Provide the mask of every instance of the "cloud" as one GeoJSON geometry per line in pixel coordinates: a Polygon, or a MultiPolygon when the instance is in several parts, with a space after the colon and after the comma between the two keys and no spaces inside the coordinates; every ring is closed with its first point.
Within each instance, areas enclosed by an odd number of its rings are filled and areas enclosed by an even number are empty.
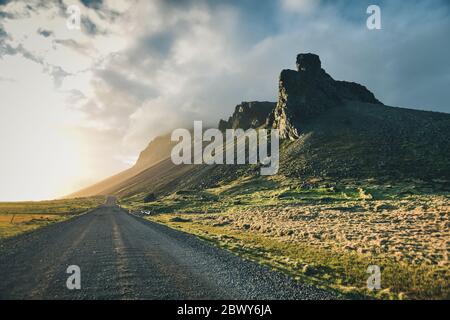
{"type": "Polygon", "coordinates": [[[64,78],[70,75],[72,75],[71,74],[65,71],[65,70],[58,66],[47,65],[44,70],[45,71],[49,73],[52,77],[53,78],[55,87],[58,88],[60,87],[64,78]]]}
{"type": "Polygon", "coordinates": [[[49,30],[45,30],[45,29],[40,28],[37,30],[38,34],[42,35],[42,36],[47,38],[48,37],[53,35],[53,32],[49,30]]]}
{"type": "Polygon", "coordinates": [[[75,51],[83,55],[87,55],[88,56],[92,54],[94,50],[93,46],[88,43],[84,43],[84,44],[78,42],[72,39],[57,39],[53,40],[53,43],[62,45],[75,51]]]}
{"type": "MultiPolygon", "coordinates": [[[[82,16],[81,19],[81,27],[83,31],[90,35],[95,35],[99,33],[99,30],[97,26],[90,18],[86,16],[82,16]]],[[[102,32],[105,33],[105,31],[102,32]]]]}
{"type": "Polygon", "coordinates": [[[80,1],[84,4],[83,5],[89,8],[98,9],[102,6],[103,2],[102,0],[82,0],[80,1]]]}
{"type": "Polygon", "coordinates": [[[308,13],[315,9],[319,6],[320,1],[318,0],[283,0],[281,1],[283,9],[287,11],[301,13],[308,13]]]}
{"type": "Polygon", "coordinates": [[[38,64],[42,66],[42,71],[49,74],[53,79],[55,88],[59,88],[61,85],[64,78],[72,74],[65,71],[62,67],[55,65],[50,64],[46,62],[44,58],[36,55],[22,46],[20,43],[17,47],[13,47],[7,44],[0,48],[0,55],[21,55],[26,59],[38,64]]]}

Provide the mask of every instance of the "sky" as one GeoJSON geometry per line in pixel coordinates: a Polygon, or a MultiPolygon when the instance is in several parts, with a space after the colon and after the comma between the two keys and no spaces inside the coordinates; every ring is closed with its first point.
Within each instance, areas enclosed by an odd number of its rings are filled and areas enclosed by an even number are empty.
{"type": "Polygon", "coordinates": [[[286,0],[261,1],[251,0],[230,1],[220,0],[157,0],[147,1],[103,0],[16,1],[0,0],[0,177],[0,201],[52,199],[63,196],[131,166],[142,149],[156,136],[180,127],[191,127],[194,120],[202,120],[215,125],[220,118],[227,118],[241,101],[277,101],[278,75],[282,69],[294,69],[296,54],[303,52],[313,52],[320,55],[323,68],[336,79],[357,82],[367,86],[384,104],[450,113],[450,3],[445,0],[402,1],[286,0]],[[382,29],[370,31],[366,26],[367,8],[371,3],[380,6],[382,29]],[[69,28],[67,8],[74,4],[80,9],[80,29],[69,28]]]}

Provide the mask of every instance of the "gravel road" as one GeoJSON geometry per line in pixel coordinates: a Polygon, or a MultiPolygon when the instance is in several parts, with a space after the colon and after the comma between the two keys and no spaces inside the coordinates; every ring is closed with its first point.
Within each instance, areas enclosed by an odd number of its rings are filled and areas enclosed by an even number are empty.
{"type": "Polygon", "coordinates": [[[116,205],[113,199],[108,199],[106,204],[90,212],[72,219],[45,227],[23,235],[0,242],[0,299],[263,299],[336,299],[335,294],[307,285],[293,281],[289,277],[252,262],[244,260],[224,250],[215,247],[190,235],[128,214],[116,205]],[[71,275],[65,272],[70,265],[78,265],[81,270],[81,289],[68,290],[66,286],[66,279],[71,275]]]}

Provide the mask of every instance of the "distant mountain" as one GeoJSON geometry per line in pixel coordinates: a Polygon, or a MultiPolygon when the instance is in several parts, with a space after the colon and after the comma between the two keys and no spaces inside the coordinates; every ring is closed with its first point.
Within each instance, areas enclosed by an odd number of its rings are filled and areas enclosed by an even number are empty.
{"type": "Polygon", "coordinates": [[[140,154],[138,159],[135,165],[136,168],[141,169],[145,169],[170,156],[172,148],[176,143],[171,141],[170,133],[165,135],[154,138],[140,154]]]}
{"type": "MultiPolygon", "coordinates": [[[[312,54],[298,54],[297,59],[297,70],[284,70],[280,73],[278,102],[244,102],[236,107],[235,111],[228,121],[220,120],[219,129],[256,127],[263,126],[279,129],[283,140],[280,146],[280,176],[300,181],[325,180],[344,180],[375,179],[387,182],[407,179],[440,180],[447,189],[450,185],[450,114],[384,106],[366,87],[356,83],[335,80],[322,69],[319,56],[312,54]]],[[[134,167],[81,192],[75,195],[110,194],[121,196],[152,192],[162,194],[185,188],[200,189],[219,184],[224,184],[244,176],[259,175],[258,165],[174,165],[169,158],[171,146],[168,136],[154,140],[142,154],[134,167]]]]}
{"type": "Polygon", "coordinates": [[[170,152],[174,144],[170,140],[170,133],[162,136],[158,136],[149,143],[145,149],[141,152],[137,161],[133,167],[110,177],[95,184],[68,196],[69,197],[80,197],[101,194],[111,194],[117,191],[117,188],[128,180],[156,164],[166,158],[170,157],[170,152]]]}

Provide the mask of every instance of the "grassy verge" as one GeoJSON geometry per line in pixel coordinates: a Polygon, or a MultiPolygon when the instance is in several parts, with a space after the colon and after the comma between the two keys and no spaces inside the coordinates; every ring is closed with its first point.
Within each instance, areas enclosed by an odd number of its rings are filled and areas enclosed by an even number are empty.
{"type": "Polygon", "coordinates": [[[224,226],[213,226],[200,222],[206,217],[196,217],[191,214],[178,215],[168,214],[161,214],[147,217],[148,219],[197,236],[248,259],[286,273],[298,280],[305,281],[320,287],[333,289],[351,298],[364,298],[371,297],[380,299],[439,298],[445,298],[447,282],[439,268],[431,266],[416,266],[404,263],[399,263],[387,257],[380,257],[372,258],[356,253],[350,253],[343,251],[313,247],[306,244],[290,243],[268,236],[257,234],[247,231],[237,230],[224,226]],[[366,282],[369,275],[366,271],[369,265],[379,265],[382,272],[382,290],[376,291],[368,291],[366,282]]]}
{"type": "Polygon", "coordinates": [[[104,197],[92,197],[90,198],[84,198],[29,202],[0,202],[0,239],[11,237],[52,223],[62,221],[98,206],[104,202],[104,197]]]}
{"type": "Polygon", "coordinates": [[[191,233],[244,257],[286,273],[297,279],[337,290],[354,298],[369,297],[384,299],[449,299],[450,268],[448,263],[449,223],[449,199],[448,192],[434,190],[415,181],[399,184],[377,184],[372,181],[333,183],[312,181],[306,186],[300,186],[282,177],[251,179],[243,178],[224,185],[205,190],[181,190],[147,203],[143,201],[145,193],[121,200],[121,205],[135,213],[144,215],[148,219],[191,233]],[[367,280],[370,275],[367,271],[369,265],[378,265],[381,270],[381,290],[371,291],[367,290],[367,280]]]}

